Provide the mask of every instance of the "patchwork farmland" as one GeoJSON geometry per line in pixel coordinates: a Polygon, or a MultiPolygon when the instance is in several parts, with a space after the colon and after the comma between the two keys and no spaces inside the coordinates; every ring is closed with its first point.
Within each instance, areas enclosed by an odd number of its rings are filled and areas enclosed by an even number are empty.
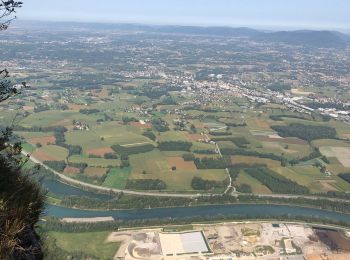
{"type": "MultiPolygon", "coordinates": [[[[337,175],[350,172],[350,145],[345,137],[350,130],[342,123],[303,116],[297,113],[286,112],[279,106],[268,104],[246,111],[244,107],[250,102],[240,95],[232,95],[230,103],[220,110],[213,107],[189,108],[184,105],[193,98],[188,93],[175,91],[167,93],[170,99],[183,101],[176,105],[158,104],[162,101],[140,94],[136,95],[129,94],[127,89],[116,86],[105,86],[101,89],[87,90],[77,89],[64,92],[45,92],[45,100],[33,102],[25,101],[24,106],[34,106],[35,110],[26,110],[26,116],[19,119],[15,132],[23,141],[24,150],[39,160],[68,176],[86,182],[112,188],[138,190],[162,190],[166,192],[223,193],[231,183],[233,189],[227,191],[248,192],[259,194],[277,193],[271,183],[266,183],[259,176],[248,174],[250,167],[258,167],[262,175],[271,174],[276,184],[287,183],[309,193],[346,192],[350,191],[350,183],[337,175]],[[305,136],[297,130],[306,126],[305,130],[319,127],[319,131],[334,129],[335,135],[329,138],[305,136]],[[293,125],[295,133],[283,133],[284,127],[293,125]],[[62,103],[68,105],[63,109],[53,109],[62,103]],[[50,105],[44,109],[40,109],[45,103],[50,105]]],[[[37,95],[43,95],[43,90],[36,90],[37,95]]]]}

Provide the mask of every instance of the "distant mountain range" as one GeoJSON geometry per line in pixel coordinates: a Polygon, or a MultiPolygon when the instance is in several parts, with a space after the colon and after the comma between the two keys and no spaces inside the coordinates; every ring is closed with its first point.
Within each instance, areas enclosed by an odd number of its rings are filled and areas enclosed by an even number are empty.
{"type": "Polygon", "coordinates": [[[301,30],[296,31],[284,31],[269,33],[263,33],[253,37],[257,40],[270,41],[281,42],[289,44],[298,45],[303,45],[323,48],[338,47],[343,47],[348,44],[350,44],[350,36],[334,31],[323,31],[301,30]]]}
{"type": "Polygon", "coordinates": [[[344,34],[337,31],[321,30],[323,31],[315,30],[278,31],[270,32],[262,31],[245,27],[234,28],[230,27],[210,27],[188,26],[164,26],[152,25],[130,24],[113,24],[91,23],[61,22],[16,22],[20,26],[24,26],[47,27],[61,29],[82,29],[87,28],[103,30],[120,30],[142,32],[172,34],[195,35],[227,37],[244,37],[259,41],[278,42],[287,44],[321,48],[343,47],[350,44],[350,35],[344,34]]]}

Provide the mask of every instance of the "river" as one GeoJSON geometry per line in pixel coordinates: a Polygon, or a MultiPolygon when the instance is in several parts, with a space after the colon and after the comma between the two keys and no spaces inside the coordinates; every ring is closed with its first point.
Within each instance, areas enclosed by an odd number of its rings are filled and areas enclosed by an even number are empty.
{"type": "Polygon", "coordinates": [[[107,217],[111,216],[115,219],[120,220],[135,220],[161,218],[185,218],[201,216],[202,217],[212,217],[221,215],[226,216],[236,216],[259,217],[267,216],[272,217],[282,216],[287,214],[292,217],[298,216],[309,217],[315,217],[325,219],[329,219],[333,221],[341,221],[350,224],[350,215],[316,209],[292,206],[266,205],[257,205],[251,204],[247,205],[243,204],[234,204],[232,205],[217,205],[209,206],[187,207],[166,208],[146,209],[131,210],[99,211],[73,209],[50,205],[47,206],[46,211],[47,215],[53,216],[61,218],[66,217],[86,218],[95,217],[107,217]]]}
{"type": "MultiPolygon", "coordinates": [[[[186,207],[164,208],[148,209],[103,211],[71,209],[53,205],[46,205],[45,215],[62,218],[69,217],[83,218],[98,217],[112,217],[118,220],[135,220],[161,218],[187,218],[201,216],[201,217],[228,216],[234,216],[262,217],[266,216],[273,217],[288,215],[292,217],[300,216],[307,217],[314,217],[344,222],[350,224],[350,215],[334,212],[325,211],[317,209],[301,207],[276,205],[233,204],[231,205],[216,205],[208,206],[186,207]]],[[[85,191],[80,189],[54,180],[47,180],[42,184],[51,192],[60,195],[68,195],[85,196],[102,200],[108,200],[111,196],[85,191]]]]}
{"type": "Polygon", "coordinates": [[[53,193],[59,196],[69,195],[74,196],[83,196],[95,199],[106,200],[113,198],[109,195],[102,194],[98,194],[93,192],[86,191],[76,187],[57,181],[57,180],[46,179],[41,183],[44,188],[45,188],[52,193],[53,193]]]}

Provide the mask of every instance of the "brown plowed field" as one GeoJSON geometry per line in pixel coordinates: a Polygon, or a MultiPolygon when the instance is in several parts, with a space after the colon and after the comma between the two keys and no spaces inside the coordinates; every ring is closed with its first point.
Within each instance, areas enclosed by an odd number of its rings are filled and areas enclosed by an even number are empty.
{"type": "Polygon", "coordinates": [[[106,147],[104,148],[100,148],[87,150],[87,154],[99,156],[103,156],[108,153],[113,153],[114,151],[110,147],[106,147]]]}
{"type": "Polygon", "coordinates": [[[195,171],[196,169],[196,167],[193,161],[183,161],[185,160],[181,157],[168,157],[167,160],[170,167],[176,166],[176,169],[179,170],[188,170],[195,171]]]}
{"type": "Polygon", "coordinates": [[[93,167],[87,167],[84,172],[85,175],[91,177],[102,177],[106,174],[108,169],[107,168],[93,167]]]}
{"type": "Polygon", "coordinates": [[[40,143],[42,145],[54,144],[56,140],[54,136],[48,136],[44,137],[40,137],[32,138],[29,140],[29,144],[30,143],[34,145],[37,145],[35,144],[40,143]]]}
{"type": "Polygon", "coordinates": [[[198,141],[200,139],[205,139],[205,136],[204,136],[200,134],[187,134],[188,139],[191,141],[198,141]]]}
{"type": "Polygon", "coordinates": [[[46,161],[61,161],[61,158],[56,157],[52,155],[50,155],[42,151],[38,150],[39,151],[35,151],[32,155],[34,155],[32,156],[39,160],[43,162],[46,161]]]}

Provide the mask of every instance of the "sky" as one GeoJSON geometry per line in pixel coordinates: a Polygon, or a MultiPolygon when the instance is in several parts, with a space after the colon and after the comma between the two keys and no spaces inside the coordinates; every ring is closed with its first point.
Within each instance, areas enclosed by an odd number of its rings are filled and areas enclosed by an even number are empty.
{"type": "Polygon", "coordinates": [[[350,31],[350,0],[103,0],[99,1],[95,0],[21,0],[24,4],[17,14],[20,20],[76,21],[81,22],[112,22],[175,25],[231,26],[242,26],[271,29],[276,28],[305,29],[344,29],[350,31]]]}

